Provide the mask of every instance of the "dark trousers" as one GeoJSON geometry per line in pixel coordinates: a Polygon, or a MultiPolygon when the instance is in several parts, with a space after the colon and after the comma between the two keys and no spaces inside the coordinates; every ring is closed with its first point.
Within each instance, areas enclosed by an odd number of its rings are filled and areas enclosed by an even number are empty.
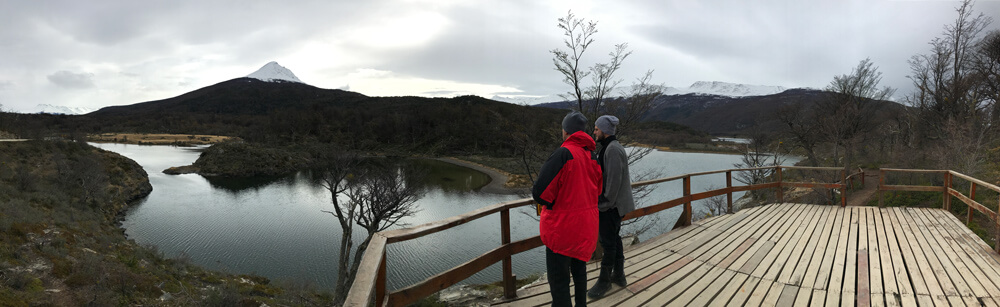
{"type": "Polygon", "coordinates": [[[600,243],[603,249],[603,258],[601,262],[602,268],[614,268],[621,269],[617,265],[624,262],[623,245],[620,235],[621,224],[622,220],[617,208],[613,208],[599,214],[599,233],[600,243]]]}
{"type": "Polygon", "coordinates": [[[573,306],[569,290],[570,277],[571,273],[574,284],[575,302],[577,307],[586,306],[587,296],[587,271],[585,262],[574,258],[556,253],[547,247],[546,252],[547,277],[549,282],[552,299],[552,306],[573,306]]]}

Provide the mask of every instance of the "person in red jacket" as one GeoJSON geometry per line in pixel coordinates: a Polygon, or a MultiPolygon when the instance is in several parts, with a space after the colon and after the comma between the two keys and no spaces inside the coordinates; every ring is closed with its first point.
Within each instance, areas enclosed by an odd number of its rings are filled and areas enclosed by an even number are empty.
{"type": "Polygon", "coordinates": [[[569,284],[571,274],[575,285],[574,289],[576,306],[586,306],[587,290],[586,264],[596,248],[599,222],[598,196],[602,188],[602,175],[600,167],[592,153],[596,148],[596,142],[583,130],[588,120],[579,112],[571,112],[562,121],[564,143],[548,159],[541,168],[539,176],[532,189],[533,199],[543,206],[539,228],[541,239],[546,248],[546,265],[552,300],[552,306],[572,306],[570,297],[569,284]]]}

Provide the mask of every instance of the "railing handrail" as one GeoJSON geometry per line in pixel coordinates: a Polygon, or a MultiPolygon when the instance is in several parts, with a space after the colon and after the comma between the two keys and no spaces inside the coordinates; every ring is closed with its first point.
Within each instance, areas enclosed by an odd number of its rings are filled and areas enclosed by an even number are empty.
{"type": "MultiPolygon", "coordinates": [[[[409,304],[426,291],[443,289],[456,283],[497,262],[497,258],[503,257],[504,265],[504,280],[505,296],[513,296],[514,277],[510,272],[510,256],[542,245],[539,235],[512,243],[509,239],[509,210],[535,203],[532,199],[526,198],[492,205],[463,214],[412,227],[378,232],[367,247],[344,306],[367,306],[374,299],[377,306],[382,306],[387,302],[393,306],[409,304]],[[458,226],[498,212],[501,213],[502,224],[508,224],[501,229],[503,241],[499,247],[458,266],[420,282],[390,294],[385,293],[386,263],[385,253],[387,244],[411,240],[458,226]],[[396,294],[402,301],[389,300],[396,294]]],[[[683,196],[654,205],[636,209],[625,216],[624,220],[645,216],[684,204],[684,210],[674,227],[690,226],[692,216],[691,202],[725,194],[728,195],[729,212],[732,212],[732,193],[769,188],[778,188],[776,193],[778,201],[783,201],[782,187],[805,187],[841,189],[842,193],[846,193],[846,174],[841,173],[842,181],[838,183],[782,182],[781,169],[798,170],[843,171],[840,167],[767,166],[751,168],[719,170],[686,174],[632,183],[633,188],[683,179],[683,196]],[[732,186],[732,172],[774,169],[777,181],[773,182],[739,186],[732,186]],[[694,194],[690,192],[690,177],[726,173],[727,187],[694,194]]]]}

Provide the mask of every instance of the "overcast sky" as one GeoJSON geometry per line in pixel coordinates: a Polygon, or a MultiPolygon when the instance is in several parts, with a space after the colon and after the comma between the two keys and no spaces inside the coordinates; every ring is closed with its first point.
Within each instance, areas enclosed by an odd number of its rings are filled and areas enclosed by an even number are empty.
{"type": "MultiPolygon", "coordinates": [[[[634,52],[617,76],[628,81],[653,68],[655,82],[682,88],[701,80],[790,87],[825,87],[834,75],[846,74],[861,60],[869,56],[884,74],[883,84],[899,89],[898,97],[911,91],[907,58],[928,51],[928,41],[941,34],[944,25],[955,20],[957,1],[803,0],[766,1],[580,1],[445,1],[441,0],[359,1],[221,1],[199,0],[149,1],[36,1],[0,0],[0,102],[6,110],[29,110],[40,104],[95,108],[167,98],[251,73],[272,60],[290,69],[305,83],[324,88],[344,88],[371,96],[552,95],[568,91],[552,64],[550,49],[562,47],[561,30],[556,27],[557,19],[571,9],[577,16],[599,21],[596,42],[584,57],[587,64],[605,60],[614,43],[628,42],[634,52]]],[[[1000,21],[1000,1],[978,1],[975,10],[1000,21]]],[[[988,29],[997,29],[1000,22],[994,22],[988,29]]]]}

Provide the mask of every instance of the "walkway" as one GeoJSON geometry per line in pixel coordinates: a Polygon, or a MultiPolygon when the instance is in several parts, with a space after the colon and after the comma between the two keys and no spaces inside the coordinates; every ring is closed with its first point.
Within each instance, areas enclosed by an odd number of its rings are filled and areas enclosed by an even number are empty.
{"type": "MultiPolygon", "coordinates": [[[[603,298],[589,303],[593,306],[722,306],[731,305],[762,306],[984,306],[997,306],[1000,301],[1000,257],[956,218],[943,210],[918,208],[837,207],[786,203],[763,206],[696,222],[691,226],[669,232],[626,251],[626,270],[630,284],[626,289],[616,286],[603,298]]],[[[545,306],[551,303],[547,283],[518,290],[518,300],[499,305],[520,306],[545,306]]],[[[596,282],[598,263],[589,263],[588,288],[596,282]]]]}

